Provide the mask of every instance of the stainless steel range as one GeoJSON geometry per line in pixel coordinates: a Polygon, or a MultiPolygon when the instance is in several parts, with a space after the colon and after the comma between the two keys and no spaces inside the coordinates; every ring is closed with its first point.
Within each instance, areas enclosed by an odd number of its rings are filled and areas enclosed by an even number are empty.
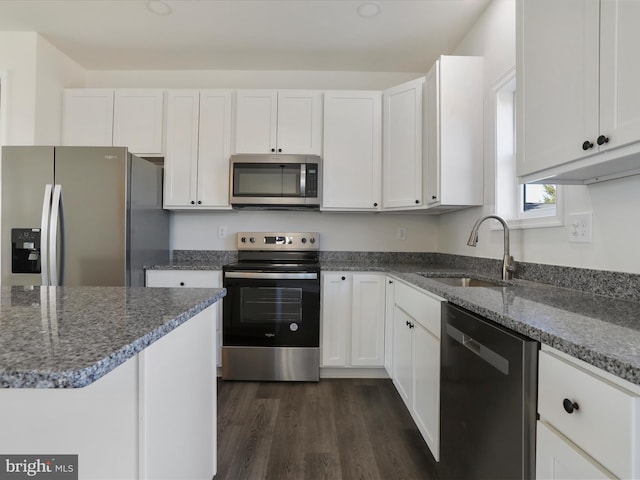
{"type": "Polygon", "coordinates": [[[227,291],[223,304],[222,378],[226,380],[319,381],[320,270],[319,265],[319,232],[284,233],[264,232],[239,232],[237,238],[238,262],[223,266],[223,283],[227,291]]]}

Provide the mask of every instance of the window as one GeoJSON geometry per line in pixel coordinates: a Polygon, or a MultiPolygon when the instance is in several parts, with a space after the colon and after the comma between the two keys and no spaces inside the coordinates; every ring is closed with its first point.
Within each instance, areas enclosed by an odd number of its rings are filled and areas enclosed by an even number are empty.
{"type": "Polygon", "coordinates": [[[510,227],[515,228],[530,228],[562,225],[561,187],[551,184],[518,184],[516,174],[516,133],[515,98],[516,92],[515,69],[511,69],[494,87],[495,103],[495,138],[496,168],[495,183],[496,187],[495,212],[509,221],[510,227]]]}

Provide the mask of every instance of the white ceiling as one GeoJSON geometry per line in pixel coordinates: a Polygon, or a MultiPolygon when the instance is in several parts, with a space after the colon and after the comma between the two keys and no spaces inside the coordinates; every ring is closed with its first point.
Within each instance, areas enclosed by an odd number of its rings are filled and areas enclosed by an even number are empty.
{"type": "Polygon", "coordinates": [[[261,70],[334,70],[395,72],[426,72],[438,55],[450,53],[492,0],[385,0],[372,2],[367,0],[162,0],[150,0],[158,7],[163,3],[171,9],[169,16],[151,13],[147,0],[0,0],[0,31],[37,31],[59,49],[88,70],[256,69],[261,70]],[[381,7],[380,15],[370,18],[358,16],[358,7],[365,3],[375,3],[381,7]]]}

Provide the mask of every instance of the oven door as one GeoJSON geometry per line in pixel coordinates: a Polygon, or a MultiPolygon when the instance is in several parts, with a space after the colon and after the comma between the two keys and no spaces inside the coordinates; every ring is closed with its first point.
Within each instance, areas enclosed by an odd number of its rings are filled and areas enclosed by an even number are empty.
{"type": "Polygon", "coordinates": [[[320,285],[318,272],[267,272],[233,271],[225,272],[224,283],[227,293],[223,300],[223,346],[258,346],[319,347],[320,285]]]}

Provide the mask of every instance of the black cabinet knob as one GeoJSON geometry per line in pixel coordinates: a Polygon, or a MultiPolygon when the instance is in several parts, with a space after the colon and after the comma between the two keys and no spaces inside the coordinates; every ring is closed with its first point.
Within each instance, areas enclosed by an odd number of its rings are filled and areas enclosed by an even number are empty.
{"type": "Polygon", "coordinates": [[[393,284],[393,281],[389,280],[388,282],[389,284],[393,284]]]}
{"type": "Polygon", "coordinates": [[[282,149],[280,148],[279,147],[278,152],[282,152],[282,149]]]}
{"type": "Polygon", "coordinates": [[[195,204],[195,201],[192,200],[190,203],[193,205],[195,204]]]}
{"type": "Polygon", "coordinates": [[[570,414],[572,414],[575,410],[579,410],[579,405],[575,402],[574,402],[569,399],[565,398],[563,401],[563,407],[566,412],[570,414]]]}
{"type": "Polygon", "coordinates": [[[271,148],[271,152],[275,152],[275,148],[271,148]]]}
{"type": "Polygon", "coordinates": [[[607,143],[609,142],[609,138],[603,135],[600,135],[597,139],[597,143],[598,145],[602,145],[607,143]]]}
{"type": "Polygon", "coordinates": [[[411,322],[409,322],[409,328],[412,329],[413,329],[415,325],[411,322]]]}
{"type": "Polygon", "coordinates": [[[415,204],[419,204],[421,202],[419,200],[415,200],[415,204]]]}
{"type": "Polygon", "coordinates": [[[406,325],[406,326],[410,326],[410,322],[409,321],[405,321],[406,325]]]}
{"type": "Polygon", "coordinates": [[[376,202],[374,202],[373,206],[376,207],[378,206],[378,203],[376,202]]]}
{"type": "Polygon", "coordinates": [[[346,280],[346,277],[344,276],[342,276],[341,279],[341,280],[345,281],[343,280],[346,280]]]}
{"type": "Polygon", "coordinates": [[[181,283],[178,285],[183,286],[186,284],[184,282],[179,282],[181,283]]]}
{"type": "Polygon", "coordinates": [[[594,144],[587,140],[582,145],[582,149],[585,151],[590,149],[593,148],[594,144]]]}
{"type": "Polygon", "coordinates": [[[438,198],[437,197],[436,195],[432,195],[432,197],[430,197],[434,200],[438,198]]]}
{"type": "Polygon", "coordinates": [[[202,201],[199,200],[197,201],[198,205],[202,204],[202,201]]]}

